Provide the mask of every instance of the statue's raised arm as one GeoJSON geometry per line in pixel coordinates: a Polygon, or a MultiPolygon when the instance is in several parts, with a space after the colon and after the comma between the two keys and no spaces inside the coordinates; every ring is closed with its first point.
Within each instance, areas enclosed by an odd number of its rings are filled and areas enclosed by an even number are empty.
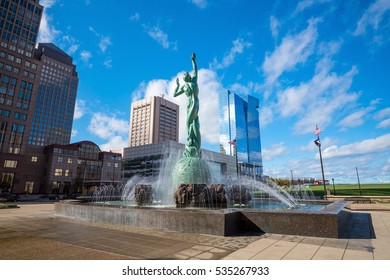
{"type": "Polygon", "coordinates": [[[193,79],[197,80],[197,76],[198,72],[196,61],[196,55],[194,52],[192,55],[192,64],[194,72],[193,77],[193,79]]]}
{"type": "Polygon", "coordinates": [[[180,85],[179,78],[177,78],[176,81],[176,86],[175,90],[173,94],[174,97],[176,97],[180,95],[184,92],[183,88],[180,89],[180,85]]]}

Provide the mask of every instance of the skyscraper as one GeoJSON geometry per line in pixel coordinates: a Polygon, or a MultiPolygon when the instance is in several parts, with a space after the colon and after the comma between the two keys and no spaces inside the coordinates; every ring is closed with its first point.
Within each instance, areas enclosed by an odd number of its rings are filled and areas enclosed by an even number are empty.
{"type": "Polygon", "coordinates": [[[129,138],[129,146],[131,147],[155,143],[160,143],[166,141],[178,141],[179,106],[176,104],[161,97],[155,96],[132,103],[131,110],[131,114],[129,138]]]}
{"type": "Polygon", "coordinates": [[[219,101],[220,141],[220,152],[226,154],[235,156],[237,161],[238,173],[241,175],[245,175],[260,178],[263,174],[260,133],[259,116],[258,107],[259,109],[259,99],[249,95],[242,98],[236,94],[229,92],[220,94],[219,101]]]}
{"type": "Polygon", "coordinates": [[[40,43],[33,56],[40,61],[42,66],[40,70],[38,92],[34,109],[31,128],[28,140],[29,145],[45,146],[52,144],[60,144],[65,145],[70,143],[71,134],[78,84],[78,75],[76,71],[76,66],[72,64],[72,58],[52,43],[40,43]]]}
{"type": "Polygon", "coordinates": [[[52,44],[39,44],[38,49],[35,49],[36,42],[43,9],[38,0],[2,0],[0,7],[0,191],[9,191],[15,193],[23,192],[28,189],[38,193],[42,181],[45,165],[44,145],[52,144],[69,144],[78,82],[77,73],[70,57],[52,44]]]}
{"type": "Polygon", "coordinates": [[[0,189],[3,191],[13,191],[13,186],[17,184],[22,184],[22,175],[20,171],[24,169],[25,156],[27,152],[27,143],[32,120],[32,113],[35,105],[35,101],[37,94],[38,77],[37,73],[40,61],[34,61],[33,54],[43,9],[38,0],[18,1],[1,1],[0,12],[0,108],[0,189]]]}

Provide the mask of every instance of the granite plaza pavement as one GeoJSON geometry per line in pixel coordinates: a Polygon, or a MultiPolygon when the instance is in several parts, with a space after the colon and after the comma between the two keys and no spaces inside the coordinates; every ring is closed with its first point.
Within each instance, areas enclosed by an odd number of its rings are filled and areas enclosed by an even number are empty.
{"type": "Polygon", "coordinates": [[[351,231],[347,233],[345,238],[338,239],[272,234],[255,234],[247,236],[234,236],[226,237],[196,234],[190,234],[168,231],[101,225],[55,216],[53,202],[21,202],[20,208],[8,209],[0,209],[0,260],[108,260],[119,259],[123,260],[140,259],[178,260],[189,259],[215,260],[220,259],[236,260],[240,259],[249,260],[354,260],[390,260],[390,204],[364,205],[353,204],[353,222],[351,231]]]}

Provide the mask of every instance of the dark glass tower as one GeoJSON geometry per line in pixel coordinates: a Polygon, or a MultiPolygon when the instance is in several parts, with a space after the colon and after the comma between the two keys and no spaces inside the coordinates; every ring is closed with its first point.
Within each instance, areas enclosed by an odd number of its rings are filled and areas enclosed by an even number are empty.
{"type": "Polygon", "coordinates": [[[219,111],[220,133],[220,152],[236,157],[238,170],[239,175],[245,175],[258,178],[262,178],[263,172],[260,135],[259,114],[258,110],[259,106],[259,100],[252,96],[246,96],[242,98],[236,94],[229,92],[220,94],[219,99],[219,111]]]}
{"type": "Polygon", "coordinates": [[[78,76],[76,71],[76,67],[72,62],[72,58],[52,43],[40,43],[34,55],[40,61],[42,65],[39,78],[38,92],[34,109],[31,128],[28,140],[29,145],[45,146],[52,144],[60,144],[65,145],[70,143],[71,134],[78,84],[78,76]]]}
{"type": "Polygon", "coordinates": [[[22,183],[23,177],[23,170],[28,167],[24,165],[26,161],[26,154],[28,154],[27,141],[28,135],[30,131],[33,110],[37,93],[37,88],[39,61],[35,61],[33,55],[36,42],[43,9],[38,0],[25,0],[21,1],[13,0],[1,0],[0,9],[0,191],[7,191],[16,192],[14,186],[22,183]]]}
{"type": "Polygon", "coordinates": [[[38,49],[35,49],[40,24],[43,11],[43,6],[39,4],[39,0],[0,0],[0,161],[0,192],[22,193],[27,190],[36,193],[41,191],[44,184],[45,161],[44,146],[52,144],[69,144],[73,119],[78,82],[76,68],[72,63],[72,58],[51,43],[39,44],[38,49]]]}

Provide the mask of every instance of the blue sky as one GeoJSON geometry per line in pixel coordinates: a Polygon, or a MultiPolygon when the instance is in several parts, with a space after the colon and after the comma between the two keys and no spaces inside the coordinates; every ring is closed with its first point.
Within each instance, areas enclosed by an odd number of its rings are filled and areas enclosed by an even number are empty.
{"type": "MultiPolygon", "coordinates": [[[[251,94],[260,99],[261,132],[264,172],[268,176],[290,178],[292,169],[294,177],[321,177],[318,149],[313,142],[316,123],[323,130],[321,137],[326,179],[334,178],[336,183],[356,182],[356,166],[362,182],[390,182],[390,74],[390,0],[355,1],[317,0],[288,1],[226,0],[172,0],[168,1],[122,0],[40,0],[45,7],[38,42],[53,42],[73,57],[80,77],[72,141],[92,140],[104,150],[114,150],[127,146],[131,102],[149,96],[163,94],[183,107],[186,101],[184,97],[172,98],[176,77],[181,77],[182,72],[191,70],[191,53],[196,51],[199,73],[201,130],[203,137],[203,148],[217,151],[219,146],[218,113],[217,95],[228,90],[242,95],[251,94]]],[[[185,129],[180,125],[180,141],[184,142],[185,129]]],[[[185,113],[182,109],[181,120],[185,113]]]]}

